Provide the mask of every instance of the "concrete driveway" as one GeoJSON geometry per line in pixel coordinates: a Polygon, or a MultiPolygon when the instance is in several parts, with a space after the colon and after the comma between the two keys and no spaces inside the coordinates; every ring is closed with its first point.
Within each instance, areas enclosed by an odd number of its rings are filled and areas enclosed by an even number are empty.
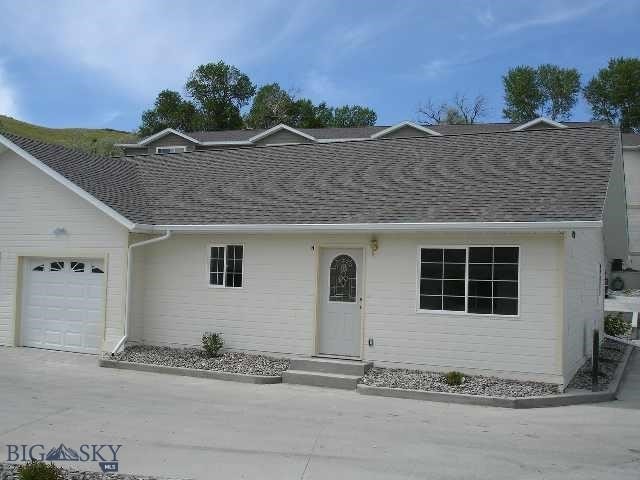
{"type": "MultiPolygon", "coordinates": [[[[123,444],[118,456],[120,471],[175,478],[220,479],[396,479],[419,478],[442,479],[639,479],[640,472],[640,400],[633,394],[628,400],[596,405],[527,410],[513,410],[362,396],[354,392],[285,385],[262,386],[98,368],[94,356],[18,348],[0,348],[0,460],[6,460],[6,444],[43,444],[47,446],[90,444],[123,444]]],[[[85,463],[83,468],[98,469],[96,463],[85,463]]]]}

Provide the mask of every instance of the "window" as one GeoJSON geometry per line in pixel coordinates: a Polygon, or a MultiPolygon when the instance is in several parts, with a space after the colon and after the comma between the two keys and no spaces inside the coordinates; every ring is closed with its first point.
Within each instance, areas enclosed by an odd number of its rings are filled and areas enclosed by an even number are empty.
{"type": "Polygon", "coordinates": [[[519,247],[501,247],[484,246],[480,247],[450,248],[420,248],[419,301],[420,310],[454,311],[478,314],[509,315],[518,315],[519,285],[519,247]]]}
{"type": "Polygon", "coordinates": [[[45,266],[44,264],[40,264],[33,268],[32,271],[36,271],[43,272],[45,271],[45,266]]]}
{"type": "Polygon", "coordinates": [[[159,154],[178,153],[182,153],[186,151],[186,147],[184,146],[164,146],[162,147],[156,147],[156,153],[159,154]]]}
{"type": "Polygon", "coordinates": [[[71,268],[72,272],[77,272],[81,273],[85,271],[85,264],[81,262],[72,261],[71,264],[71,268]]]}
{"type": "Polygon", "coordinates": [[[349,255],[338,255],[332,262],[330,266],[329,277],[329,302],[350,302],[352,303],[356,301],[357,283],[357,273],[355,261],[349,255]]]}
{"type": "Polygon", "coordinates": [[[209,264],[209,284],[218,287],[224,287],[237,288],[242,287],[243,265],[243,245],[229,245],[227,246],[214,246],[210,247],[209,264]]]}
{"type": "Polygon", "coordinates": [[[429,249],[421,249],[420,286],[420,308],[430,310],[442,310],[465,311],[465,283],[466,261],[466,249],[429,249]]]}
{"type": "Polygon", "coordinates": [[[95,265],[92,265],[91,269],[91,273],[96,273],[100,274],[105,272],[103,270],[102,268],[95,265]]]}
{"type": "Polygon", "coordinates": [[[469,247],[469,284],[468,313],[507,315],[518,315],[518,269],[519,251],[518,247],[469,247]]]}
{"type": "Polygon", "coordinates": [[[50,271],[52,272],[56,272],[61,271],[64,269],[64,265],[65,265],[63,261],[55,261],[50,263],[50,271]]]}

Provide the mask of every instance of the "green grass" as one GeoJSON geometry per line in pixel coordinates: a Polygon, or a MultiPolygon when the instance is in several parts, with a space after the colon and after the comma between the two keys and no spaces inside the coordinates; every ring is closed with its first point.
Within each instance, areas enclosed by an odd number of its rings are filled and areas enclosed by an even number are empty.
{"type": "Polygon", "coordinates": [[[96,154],[109,155],[118,155],[122,152],[118,148],[113,146],[116,143],[134,143],[138,141],[136,136],[128,132],[106,129],[68,128],[47,128],[20,121],[0,114],[0,132],[5,132],[49,143],[58,144],[96,154]]]}

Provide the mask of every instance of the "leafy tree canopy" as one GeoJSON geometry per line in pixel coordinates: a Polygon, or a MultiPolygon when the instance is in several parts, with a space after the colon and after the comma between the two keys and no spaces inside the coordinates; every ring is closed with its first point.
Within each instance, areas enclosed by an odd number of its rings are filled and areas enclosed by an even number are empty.
{"type": "Polygon", "coordinates": [[[210,63],[198,66],[191,74],[185,86],[186,91],[200,113],[202,123],[201,128],[205,130],[219,130],[241,128],[243,124],[240,109],[248,103],[256,92],[256,88],[247,75],[236,68],[220,61],[216,63],[210,63]]]}
{"type": "Polygon", "coordinates": [[[549,64],[545,64],[535,68],[528,66],[518,66],[509,70],[503,77],[503,82],[505,94],[505,106],[503,110],[503,115],[513,122],[519,123],[528,121],[541,116],[545,116],[555,120],[568,120],[571,116],[571,112],[577,102],[580,85],[580,74],[576,69],[564,68],[549,64]]]}
{"type": "Polygon", "coordinates": [[[281,123],[297,128],[351,127],[374,125],[377,119],[376,113],[369,108],[357,105],[346,105],[339,107],[331,107],[324,102],[315,105],[310,99],[304,98],[297,99],[294,94],[281,88],[279,84],[274,83],[265,85],[258,89],[250,110],[245,117],[245,124],[251,128],[269,128],[281,123]]]}
{"type": "Polygon", "coordinates": [[[612,124],[619,124],[622,131],[640,131],[640,58],[612,58],[609,62],[607,67],[600,70],[588,83],[583,91],[585,97],[591,108],[594,119],[607,121],[612,124]]]}
{"type": "Polygon", "coordinates": [[[245,118],[245,122],[249,128],[270,128],[281,123],[292,125],[292,119],[294,115],[294,100],[292,94],[282,89],[278,83],[273,83],[262,86],[258,89],[253,101],[251,108],[245,118]]]}
{"type": "Polygon", "coordinates": [[[277,82],[264,85],[257,90],[247,75],[237,69],[221,61],[198,66],[191,74],[186,82],[184,98],[177,91],[163,90],[156,99],[153,107],[143,113],[138,133],[142,136],[148,136],[169,127],[181,131],[237,129],[246,126],[252,128],[269,128],[281,123],[297,128],[352,127],[374,125],[378,117],[372,109],[358,105],[346,105],[338,107],[332,107],[323,102],[316,105],[310,99],[302,98],[298,99],[292,92],[284,90],[277,82]],[[253,96],[253,101],[249,110],[243,119],[241,109],[249,104],[253,96]]]}
{"type": "Polygon", "coordinates": [[[215,130],[241,128],[243,124],[240,109],[249,103],[256,91],[248,76],[237,69],[220,61],[220,62],[201,65],[192,72],[185,85],[186,99],[177,92],[169,90],[163,90],[156,99],[153,108],[143,113],[138,133],[144,137],[167,128],[172,128],[183,131],[204,130],[215,130]]]}
{"type": "Polygon", "coordinates": [[[167,128],[171,128],[182,131],[196,130],[199,122],[199,113],[192,102],[183,99],[179,93],[171,90],[163,90],[158,95],[154,103],[154,107],[143,112],[141,125],[138,132],[142,136],[148,136],[158,132],[167,128]]]}
{"type": "Polygon", "coordinates": [[[333,118],[330,125],[334,127],[350,127],[373,126],[377,119],[377,114],[372,109],[357,105],[345,105],[340,107],[336,107],[333,112],[333,118]]]}

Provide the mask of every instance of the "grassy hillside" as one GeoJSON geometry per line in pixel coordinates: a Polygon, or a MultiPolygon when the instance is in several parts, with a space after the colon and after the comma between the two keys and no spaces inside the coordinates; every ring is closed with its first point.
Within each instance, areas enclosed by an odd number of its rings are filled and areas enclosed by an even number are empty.
{"type": "Polygon", "coordinates": [[[115,143],[137,143],[137,138],[128,132],[106,129],[64,128],[56,129],[43,127],[16,120],[10,117],[0,115],[0,132],[6,132],[50,143],[59,144],[89,152],[106,155],[120,154],[119,150],[112,145],[115,143]]]}

